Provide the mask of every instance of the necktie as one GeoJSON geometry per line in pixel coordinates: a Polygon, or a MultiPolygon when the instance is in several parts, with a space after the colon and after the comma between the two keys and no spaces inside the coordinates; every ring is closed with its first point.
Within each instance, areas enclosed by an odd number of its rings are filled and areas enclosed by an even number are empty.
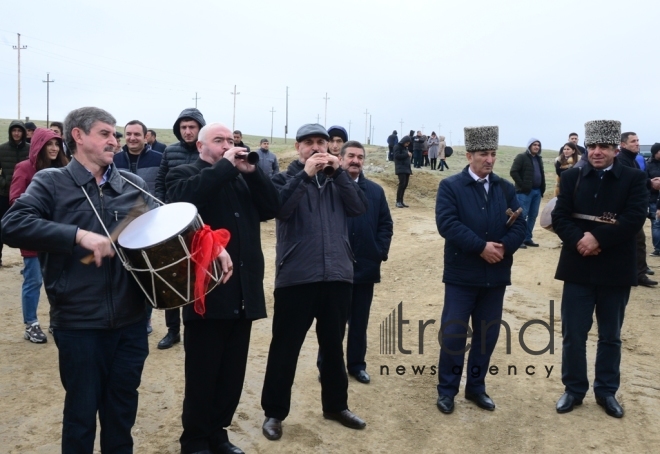
{"type": "Polygon", "coordinates": [[[483,193],[484,191],[484,195],[486,202],[488,199],[488,192],[487,192],[485,184],[488,181],[485,179],[481,179],[481,178],[476,181],[482,186],[483,193]]]}
{"type": "Polygon", "coordinates": [[[600,178],[602,179],[604,175],[605,171],[606,170],[598,170],[597,173],[599,177],[600,178]]]}

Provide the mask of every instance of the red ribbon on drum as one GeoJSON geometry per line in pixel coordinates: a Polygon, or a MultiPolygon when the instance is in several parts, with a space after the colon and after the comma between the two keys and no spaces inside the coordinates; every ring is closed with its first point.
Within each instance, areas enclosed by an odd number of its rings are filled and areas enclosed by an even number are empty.
{"type": "Polygon", "coordinates": [[[208,225],[204,224],[194,235],[191,247],[192,259],[195,264],[194,305],[194,309],[197,314],[204,316],[205,312],[205,299],[209,282],[211,278],[213,261],[217,259],[230,240],[230,232],[225,229],[212,230],[208,225]]]}

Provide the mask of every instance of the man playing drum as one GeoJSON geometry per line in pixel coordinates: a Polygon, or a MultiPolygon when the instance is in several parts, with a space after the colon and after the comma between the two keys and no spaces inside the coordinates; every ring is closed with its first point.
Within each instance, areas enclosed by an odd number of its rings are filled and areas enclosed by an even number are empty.
{"type": "Polygon", "coordinates": [[[219,453],[243,453],[240,449],[229,442],[226,428],[230,425],[241,394],[245,373],[252,321],[266,317],[265,300],[263,287],[264,261],[260,239],[260,222],[274,218],[280,208],[280,197],[274,185],[260,168],[247,162],[244,148],[235,147],[232,132],[223,124],[215,123],[203,127],[200,131],[197,143],[200,158],[192,164],[182,165],[170,170],[166,178],[167,197],[170,202],[188,202],[194,204],[203,220],[212,229],[226,229],[232,235],[226,248],[233,262],[233,276],[222,285],[215,287],[206,297],[204,314],[197,313],[192,304],[183,308],[185,363],[185,392],[182,418],[183,432],[180,438],[182,453],[208,452],[219,453]]]}
{"type": "Polygon", "coordinates": [[[148,208],[155,208],[155,203],[135,186],[147,191],[147,185],[137,175],[117,170],[112,164],[117,141],[115,137],[115,118],[106,111],[91,106],[71,111],[65,120],[64,138],[74,157],[67,167],[44,169],[37,173],[26,191],[14,204],[2,220],[4,242],[10,246],[40,251],[44,284],[50,305],[50,322],[59,354],[60,376],[65,392],[61,452],[93,453],[97,414],[101,425],[100,446],[103,453],[133,453],[131,429],[135,423],[141,374],[148,352],[147,333],[145,329],[145,298],[131,275],[124,269],[105,231],[112,232],[136,204],[146,203],[148,208]],[[84,265],[81,260],[92,251],[96,266],[84,265]]]}

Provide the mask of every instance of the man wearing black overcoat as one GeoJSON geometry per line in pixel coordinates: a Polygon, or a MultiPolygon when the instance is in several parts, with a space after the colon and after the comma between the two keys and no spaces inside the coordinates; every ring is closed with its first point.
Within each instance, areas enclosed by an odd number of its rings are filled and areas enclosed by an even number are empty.
{"type": "Polygon", "coordinates": [[[280,198],[275,186],[259,167],[246,162],[244,148],[235,147],[232,132],[223,124],[215,123],[204,126],[200,131],[197,143],[199,157],[195,162],[178,166],[170,170],[166,177],[167,198],[171,202],[188,202],[194,204],[203,220],[212,230],[227,229],[231,236],[226,248],[233,264],[232,268],[224,270],[229,279],[216,287],[206,296],[204,314],[199,314],[192,304],[183,308],[185,363],[185,391],[182,416],[183,432],[180,439],[182,453],[212,452],[217,453],[243,453],[240,449],[229,442],[226,428],[230,425],[241,395],[246,367],[252,321],[266,317],[265,300],[263,287],[264,261],[260,238],[260,222],[274,218],[280,208],[280,198]]]}
{"type": "Polygon", "coordinates": [[[580,405],[589,387],[587,374],[586,341],[593,322],[594,310],[598,327],[598,342],[595,369],[594,392],[598,404],[611,416],[619,418],[625,413],[614,396],[620,385],[621,329],[631,286],[637,285],[635,236],[644,224],[648,201],[645,175],[642,171],[622,165],[616,157],[616,146],[620,140],[621,123],[617,121],[599,120],[585,123],[588,164],[581,168],[570,169],[562,174],[559,197],[552,215],[552,227],[563,243],[555,278],[564,281],[561,312],[563,341],[562,364],[562,381],[566,390],[557,403],[556,410],[560,413],[571,412],[576,405],[580,405]],[[615,222],[606,222],[613,218],[615,222]]]}

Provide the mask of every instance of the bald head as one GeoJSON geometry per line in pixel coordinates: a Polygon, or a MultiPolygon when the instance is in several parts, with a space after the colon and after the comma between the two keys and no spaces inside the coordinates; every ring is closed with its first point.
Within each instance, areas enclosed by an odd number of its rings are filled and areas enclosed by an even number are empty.
{"type": "Polygon", "coordinates": [[[197,143],[197,148],[200,153],[200,159],[212,164],[222,159],[225,152],[234,146],[233,132],[222,123],[211,123],[203,127],[199,133],[197,143]]]}

